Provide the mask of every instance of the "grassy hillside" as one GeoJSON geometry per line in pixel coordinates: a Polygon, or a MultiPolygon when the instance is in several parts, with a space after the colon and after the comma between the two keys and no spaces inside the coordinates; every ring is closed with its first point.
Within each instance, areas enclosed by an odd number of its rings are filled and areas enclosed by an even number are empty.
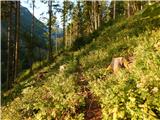
{"type": "Polygon", "coordinates": [[[84,110],[86,104],[85,99],[86,93],[81,91],[81,87],[76,81],[82,76],[88,83],[86,88],[91,90],[89,91],[96,96],[102,110],[102,118],[105,120],[122,120],[126,119],[139,120],[155,120],[160,119],[160,45],[160,5],[155,4],[134,15],[128,19],[123,19],[116,22],[109,26],[107,24],[103,31],[89,44],[77,51],[69,51],[64,53],[57,57],[49,67],[47,66],[40,70],[35,72],[34,76],[27,77],[27,71],[22,74],[17,81],[13,89],[3,94],[2,95],[2,119],[7,120],[20,120],[25,119],[32,120],[54,119],[58,120],[62,119],[67,120],[83,120],[85,115],[84,110]],[[125,57],[132,55],[134,58],[133,63],[130,64],[130,71],[121,68],[116,75],[106,70],[107,67],[110,63],[113,57],[117,57],[121,56],[125,57]],[[66,68],[63,72],[59,72],[59,66],[64,64],[66,64],[66,68]],[[81,76],[78,71],[79,65],[81,68],[81,76]]]}

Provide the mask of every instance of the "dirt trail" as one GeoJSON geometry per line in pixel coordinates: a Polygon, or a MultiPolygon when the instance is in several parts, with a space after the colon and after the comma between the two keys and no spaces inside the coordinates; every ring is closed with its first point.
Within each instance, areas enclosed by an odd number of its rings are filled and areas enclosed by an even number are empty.
{"type": "Polygon", "coordinates": [[[91,92],[88,87],[88,82],[84,77],[82,74],[82,68],[80,64],[79,63],[77,70],[77,86],[78,84],[81,88],[81,91],[84,96],[84,94],[86,95],[85,98],[85,108],[82,110],[84,111],[80,110],[80,111],[84,112],[84,116],[85,114],[84,119],[87,120],[101,120],[102,118],[101,106],[100,105],[98,102],[98,98],[94,95],[91,92]]]}

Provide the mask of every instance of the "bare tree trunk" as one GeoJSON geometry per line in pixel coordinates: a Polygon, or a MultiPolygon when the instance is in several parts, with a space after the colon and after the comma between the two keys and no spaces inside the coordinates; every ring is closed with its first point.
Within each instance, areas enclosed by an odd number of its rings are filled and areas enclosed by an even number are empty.
{"type": "Polygon", "coordinates": [[[39,53],[39,55],[40,67],[42,67],[42,58],[41,53],[41,49],[42,48],[38,47],[39,53]]]}
{"type": "Polygon", "coordinates": [[[65,36],[66,36],[65,47],[66,49],[68,46],[68,32],[66,27],[65,33],[66,31],[65,36]]]}
{"type": "Polygon", "coordinates": [[[128,1],[128,12],[127,10],[128,14],[128,17],[130,17],[130,1],[128,1]]]}
{"type": "Polygon", "coordinates": [[[92,4],[91,15],[91,21],[92,31],[92,33],[95,29],[94,16],[94,1],[92,0],[92,4]]]}
{"type": "Polygon", "coordinates": [[[56,53],[58,53],[57,50],[57,40],[58,28],[56,30],[56,53]]]}
{"type": "Polygon", "coordinates": [[[143,8],[142,1],[144,0],[141,0],[141,3],[140,10],[144,9],[143,8]]]}
{"type": "Polygon", "coordinates": [[[71,48],[72,40],[72,36],[71,32],[72,28],[72,24],[71,23],[70,30],[70,46],[71,48]]]}
{"type": "Polygon", "coordinates": [[[89,22],[90,24],[89,31],[90,29],[89,33],[92,33],[94,31],[94,27],[92,19],[93,12],[92,11],[94,10],[90,10],[89,13],[90,17],[89,15],[90,22],[89,22]]]}
{"type": "Polygon", "coordinates": [[[19,38],[20,24],[20,1],[17,1],[16,4],[16,18],[17,16],[16,21],[16,39],[15,54],[15,69],[14,78],[15,80],[17,76],[19,71],[19,40],[20,36],[19,38]]]}
{"type": "Polygon", "coordinates": [[[15,26],[14,14],[15,10],[14,12],[15,8],[15,4],[16,5],[14,1],[12,2],[12,6],[11,21],[11,28],[10,26],[11,30],[11,45],[10,54],[11,66],[10,71],[11,69],[11,77],[10,75],[11,79],[11,87],[13,83],[14,82],[14,78],[15,66],[15,37],[16,37],[15,32],[15,28],[14,24],[15,26]]]}
{"type": "Polygon", "coordinates": [[[10,69],[11,73],[10,78],[11,76],[11,86],[13,84],[14,80],[15,65],[15,44],[16,40],[15,42],[16,35],[16,31],[15,33],[16,29],[16,23],[15,25],[16,15],[14,20],[14,17],[16,5],[16,2],[14,1],[10,4],[12,4],[12,8],[11,19],[11,42],[10,40],[11,45],[10,54],[11,68],[10,69]]]}
{"type": "Polygon", "coordinates": [[[33,73],[32,67],[33,61],[33,55],[32,57],[33,53],[33,47],[32,46],[33,40],[34,36],[33,38],[34,32],[34,10],[35,4],[34,6],[35,0],[32,0],[33,7],[32,5],[33,11],[32,21],[31,32],[31,41],[30,46],[31,44],[30,50],[31,48],[31,53],[29,53],[30,55],[29,61],[30,63],[30,73],[33,73]]]}
{"type": "Polygon", "coordinates": [[[48,35],[49,41],[49,51],[48,56],[49,54],[48,59],[48,61],[51,62],[52,56],[52,47],[51,34],[51,24],[52,10],[52,0],[49,0],[49,37],[48,35]]]}
{"type": "Polygon", "coordinates": [[[93,29],[97,30],[97,12],[96,1],[93,1],[94,9],[93,8],[94,12],[94,24],[95,28],[93,29]]]}
{"type": "Polygon", "coordinates": [[[115,21],[116,13],[116,1],[114,0],[113,3],[114,4],[113,7],[113,18],[115,21]]]}
{"type": "Polygon", "coordinates": [[[101,5],[101,1],[97,1],[97,5],[98,3],[97,8],[97,24],[99,29],[101,23],[101,19],[100,16],[101,18],[101,13],[100,9],[101,5]]]}
{"type": "MultiPolygon", "coordinates": [[[[11,22],[10,24],[11,20],[10,16],[9,15],[8,24],[9,22],[8,27],[8,38],[7,51],[7,55],[8,53],[7,58],[7,89],[11,88],[10,87],[10,56],[9,58],[10,54],[10,39],[11,33],[10,26],[11,22]]],[[[11,10],[11,7],[10,8],[11,10]]]]}
{"type": "Polygon", "coordinates": [[[11,61],[12,63],[11,59],[11,55],[12,57],[11,52],[11,43],[12,39],[11,41],[12,37],[12,33],[11,35],[12,29],[12,2],[11,1],[7,3],[11,4],[10,5],[9,11],[8,24],[8,45],[6,46],[8,46],[7,50],[8,48],[7,53],[8,53],[7,60],[7,89],[10,89],[11,87],[12,81],[11,83],[12,75],[11,77],[12,73],[11,75],[12,70],[12,66],[11,61]]]}
{"type": "Polygon", "coordinates": [[[62,46],[65,47],[66,36],[65,32],[66,34],[65,26],[65,21],[64,23],[65,19],[65,18],[64,16],[63,25],[63,41],[62,46]]]}
{"type": "Polygon", "coordinates": [[[76,23],[74,25],[75,37],[75,39],[78,38],[78,27],[76,23]]]}
{"type": "Polygon", "coordinates": [[[136,3],[137,2],[133,1],[132,0],[131,7],[133,2],[133,13],[130,15],[133,15],[137,10],[136,3]]]}
{"type": "Polygon", "coordinates": [[[63,3],[63,38],[62,47],[65,48],[66,34],[65,35],[66,31],[65,29],[66,25],[65,27],[66,19],[66,4],[64,0],[63,3]]]}
{"type": "Polygon", "coordinates": [[[79,17],[78,26],[78,37],[82,37],[83,35],[83,29],[82,16],[81,4],[79,0],[78,3],[78,19],[79,17]]]}

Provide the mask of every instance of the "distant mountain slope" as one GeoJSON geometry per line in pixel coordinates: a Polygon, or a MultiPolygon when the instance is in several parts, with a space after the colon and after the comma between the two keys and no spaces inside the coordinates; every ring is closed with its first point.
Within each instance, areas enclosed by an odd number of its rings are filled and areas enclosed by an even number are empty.
{"type": "MultiPolygon", "coordinates": [[[[31,31],[32,19],[32,13],[30,13],[30,11],[26,8],[22,6],[21,7],[21,30],[24,32],[29,32],[31,31]]],[[[40,40],[39,42],[43,44],[44,46],[47,41],[46,36],[45,38],[44,33],[48,31],[48,27],[45,25],[35,17],[34,18],[34,26],[35,24],[34,30],[35,36],[39,38],[40,40]]],[[[63,37],[63,31],[60,27],[58,31],[60,32],[57,34],[57,37],[63,37]]],[[[55,33],[52,33],[53,39],[54,41],[55,35],[56,37],[55,33]]]]}
{"type": "MultiPolygon", "coordinates": [[[[21,30],[24,32],[30,32],[31,31],[32,19],[32,15],[28,9],[22,6],[21,7],[21,30]]],[[[46,26],[40,21],[36,18],[34,16],[34,20],[35,28],[34,26],[35,30],[35,35],[44,42],[47,42],[45,41],[44,32],[48,31],[47,30],[47,26],[46,26]]]]}

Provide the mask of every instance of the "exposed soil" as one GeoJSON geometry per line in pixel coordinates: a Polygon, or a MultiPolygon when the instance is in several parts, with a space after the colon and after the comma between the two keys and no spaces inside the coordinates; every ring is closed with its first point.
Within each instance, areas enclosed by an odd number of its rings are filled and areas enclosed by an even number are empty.
{"type": "Polygon", "coordinates": [[[79,110],[76,111],[80,111],[84,113],[84,119],[87,120],[101,120],[102,118],[102,114],[101,107],[98,101],[98,98],[92,93],[91,92],[89,88],[88,87],[88,82],[84,77],[82,74],[82,68],[80,64],[79,63],[77,70],[77,86],[78,84],[81,88],[82,95],[85,95],[85,107],[84,109],[78,108],[79,110]]]}

